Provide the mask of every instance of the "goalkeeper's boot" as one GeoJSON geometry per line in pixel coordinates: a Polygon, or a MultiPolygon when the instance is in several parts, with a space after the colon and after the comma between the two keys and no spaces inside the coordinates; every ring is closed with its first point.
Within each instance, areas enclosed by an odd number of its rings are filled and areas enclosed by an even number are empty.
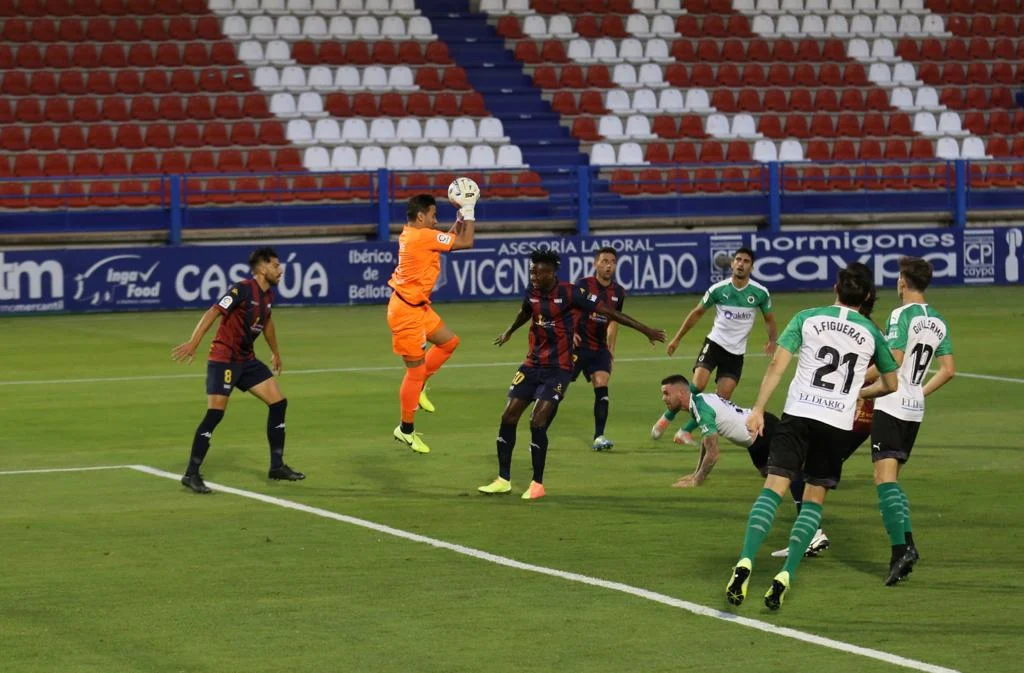
{"type": "Polygon", "coordinates": [[[508,494],[511,490],[511,482],[499,476],[496,478],[489,484],[478,487],[478,491],[485,494],[508,494]]]}
{"type": "Polygon", "coordinates": [[[541,498],[545,496],[545,490],[543,484],[531,481],[527,490],[522,494],[521,499],[526,500],[533,500],[541,498]]]}
{"type": "Polygon", "coordinates": [[[746,596],[752,567],[752,563],[750,559],[746,558],[741,558],[735,567],[726,591],[726,597],[728,602],[733,605],[738,606],[742,604],[746,596]]]}
{"type": "Polygon", "coordinates": [[[673,437],[673,442],[682,445],[695,445],[696,442],[691,433],[690,433],[680,428],[673,437]]]}
{"type": "Polygon", "coordinates": [[[771,586],[765,594],[764,599],[765,605],[771,610],[778,610],[784,601],[784,598],[790,584],[790,574],[786,571],[782,571],[775,576],[771,586]]]}
{"type": "Polygon", "coordinates": [[[198,494],[209,494],[213,491],[205,483],[199,472],[191,475],[187,474],[182,477],[180,481],[186,487],[198,494]]]}
{"type": "Polygon", "coordinates": [[[395,428],[393,435],[395,440],[404,444],[417,453],[426,454],[430,452],[430,449],[421,438],[421,433],[415,432],[406,434],[401,431],[401,424],[395,428]]]}
{"type": "Polygon", "coordinates": [[[651,429],[651,438],[656,440],[661,438],[664,433],[670,426],[670,421],[662,415],[651,429]]]}
{"type": "Polygon", "coordinates": [[[434,413],[436,409],[432,402],[429,399],[426,393],[425,387],[420,393],[418,402],[419,408],[428,413],[434,413]]]}
{"type": "Polygon", "coordinates": [[[592,445],[592,449],[595,451],[604,451],[612,449],[614,445],[612,441],[602,435],[595,438],[592,445]]]}
{"type": "Polygon", "coordinates": [[[275,480],[294,481],[304,480],[306,476],[305,474],[294,470],[285,464],[280,465],[282,466],[270,468],[268,472],[268,478],[275,480]]]}

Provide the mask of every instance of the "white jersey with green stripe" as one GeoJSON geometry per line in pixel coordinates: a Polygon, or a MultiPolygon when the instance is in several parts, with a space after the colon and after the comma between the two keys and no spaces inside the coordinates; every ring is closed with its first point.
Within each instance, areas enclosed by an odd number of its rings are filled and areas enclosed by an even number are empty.
{"type": "Polygon", "coordinates": [[[899,387],[896,392],[879,398],[875,401],[875,409],[902,420],[919,422],[923,419],[925,407],[923,384],[930,365],[935,356],[952,355],[953,349],[946,320],[928,304],[908,304],[891,311],[886,338],[890,349],[902,351],[905,355],[899,370],[899,387]]]}
{"type": "Polygon", "coordinates": [[[752,444],[753,440],[746,427],[746,421],[752,410],[736,405],[732,402],[712,393],[701,393],[691,395],[689,411],[698,424],[703,435],[718,434],[734,443],[746,448],[752,444]]]}
{"type": "Polygon", "coordinates": [[[764,286],[750,279],[743,288],[737,288],[729,278],[711,286],[703,296],[701,304],[705,310],[714,305],[716,310],[713,326],[707,337],[729,352],[738,355],[745,355],[747,339],[753,327],[758,308],[762,314],[769,314],[772,310],[770,294],[764,286]]]}
{"type": "Polygon", "coordinates": [[[817,420],[843,430],[852,430],[858,396],[872,358],[881,373],[895,372],[897,366],[882,334],[874,324],[855,310],[841,305],[802,310],[790,322],[778,340],[778,345],[798,357],[796,373],[790,385],[784,410],[786,414],[817,420]]]}

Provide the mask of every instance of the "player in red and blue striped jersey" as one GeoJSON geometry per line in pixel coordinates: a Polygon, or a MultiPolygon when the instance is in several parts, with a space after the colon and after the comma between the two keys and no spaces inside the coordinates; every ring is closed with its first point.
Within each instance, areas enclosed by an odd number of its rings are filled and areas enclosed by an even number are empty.
{"type": "Polygon", "coordinates": [[[585,287],[559,281],[556,274],[560,261],[557,253],[542,248],[531,254],[530,285],[519,313],[509,328],[494,340],[496,345],[502,346],[520,326],[530,323],[528,355],[514,376],[502,416],[497,443],[499,475],[492,483],[479,487],[478,491],[490,494],[511,492],[511,460],[516,438],[516,430],[521,414],[536,400],[530,421],[533,479],[522,496],[523,500],[544,497],[543,476],[548,443],[547,430],[559,402],[563,399],[572,377],[574,348],[574,338],[581,320],[593,312],[641,332],[653,343],[665,341],[664,331],[651,328],[599,301],[596,295],[587,291],[585,287]]]}
{"type": "Polygon", "coordinates": [[[283,275],[277,252],[268,246],[254,250],[248,261],[253,277],[234,284],[218,302],[207,310],[194,329],[190,340],[172,349],[172,358],[178,362],[191,363],[205,334],[219,318],[220,323],[209,352],[206,377],[207,412],[195,432],[189,462],[181,483],[196,493],[211,494],[199,471],[208,451],[213,432],[224,416],[231,392],[235,388],[250,393],[268,405],[267,435],[270,451],[270,467],[268,473],[270,479],[293,481],[305,479],[305,475],[291,468],[283,462],[287,400],[281,392],[274,374],[280,374],[281,362],[275,327],[271,314],[275,288],[283,275]],[[254,344],[260,335],[264,336],[272,352],[270,369],[255,357],[254,344]]]}
{"type": "MultiPolygon", "coordinates": [[[[595,425],[592,448],[596,451],[610,450],[614,444],[604,436],[609,409],[609,396],[608,385],[612,369],[617,331],[617,323],[596,312],[592,312],[580,322],[577,332],[577,346],[574,358],[573,382],[582,373],[588,382],[592,383],[595,395],[594,410],[595,425]]],[[[598,302],[622,312],[626,290],[614,280],[617,258],[615,248],[603,247],[596,254],[594,262],[594,275],[583,278],[578,282],[578,286],[585,288],[588,293],[597,296],[598,302]]]]}

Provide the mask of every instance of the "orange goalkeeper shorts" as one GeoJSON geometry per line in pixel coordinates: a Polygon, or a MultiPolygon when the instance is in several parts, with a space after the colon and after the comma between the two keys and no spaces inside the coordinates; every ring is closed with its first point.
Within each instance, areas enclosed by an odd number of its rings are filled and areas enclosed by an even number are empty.
{"type": "Polygon", "coordinates": [[[437,330],[444,322],[428,303],[422,306],[413,306],[406,303],[393,293],[388,304],[387,318],[389,327],[392,333],[392,339],[393,351],[400,356],[411,358],[419,358],[424,357],[424,347],[427,340],[427,336],[437,330]]]}

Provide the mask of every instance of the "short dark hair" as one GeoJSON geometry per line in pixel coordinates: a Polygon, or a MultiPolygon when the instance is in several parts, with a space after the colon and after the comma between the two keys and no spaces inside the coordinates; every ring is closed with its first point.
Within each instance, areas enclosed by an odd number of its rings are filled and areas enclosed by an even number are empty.
{"type": "Polygon", "coordinates": [[[248,259],[248,263],[251,270],[254,270],[258,264],[265,262],[269,262],[273,259],[279,259],[279,255],[273,247],[266,246],[255,249],[250,255],[248,259]]]}
{"type": "Polygon", "coordinates": [[[557,270],[560,265],[560,256],[555,252],[548,248],[540,248],[533,251],[530,258],[532,264],[547,264],[551,265],[557,270]]]}
{"type": "Polygon", "coordinates": [[[862,307],[876,293],[871,269],[862,263],[854,262],[838,272],[835,289],[839,300],[843,305],[862,307]]]}
{"type": "Polygon", "coordinates": [[[613,247],[609,246],[604,246],[597,250],[595,255],[595,259],[599,258],[603,254],[609,254],[617,259],[617,251],[613,247]]]}
{"type": "Polygon", "coordinates": [[[925,259],[918,257],[905,256],[900,258],[899,263],[900,273],[904,280],[905,284],[915,291],[922,292],[927,289],[932,279],[933,273],[932,265],[925,259]]]}
{"type": "Polygon", "coordinates": [[[407,221],[411,222],[416,220],[419,214],[427,214],[431,207],[436,207],[437,203],[435,197],[429,194],[420,194],[410,198],[407,202],[407,206],[406,210],[407,216],[407,221]]]}
{"type": "Polygon", "coordinates": [[[688,379],[684,376],[680,374],[674,374],[663,378],[660,385],[683,385],[689,387],[689,383],[688,379]]]}
{"type": "Polygon", "coordinates": [[[757,260],[755,254],[751,248],[745,247],[739,247],[733,254],[733,258],[741,254],[749,256],[752,262],[757,260]]]}

